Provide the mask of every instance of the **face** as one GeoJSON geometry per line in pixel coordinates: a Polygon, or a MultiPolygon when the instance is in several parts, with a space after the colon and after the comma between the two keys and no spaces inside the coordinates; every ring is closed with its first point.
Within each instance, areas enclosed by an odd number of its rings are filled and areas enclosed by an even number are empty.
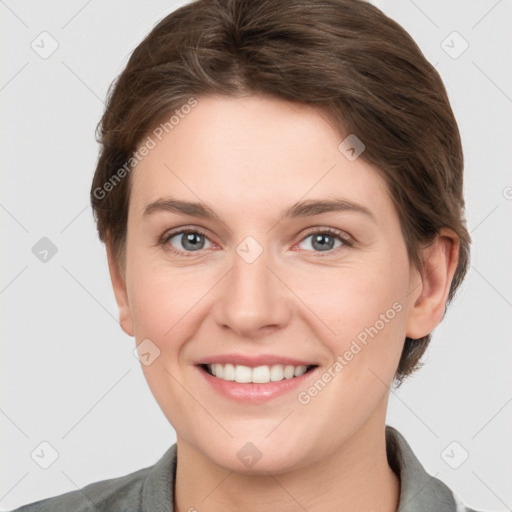
{"type": "Polygon", "coordinates": [[[243,472],[285,471],[311,464],[342,448],[346,442],[369,425],[384,425],[387,397],[406,337],[415,329],[414,303],[422,289],[417,273],[411,270],[397,215],[384,182],[373,167],[360,158],[351,160],[338,148],[343,138],[317,109],[270,98],[252,96],[242,99],[199,97],[197,106],[157,143],[133,170],[127,232],[125,274],[115,286],[122,326],[147,353],[142,369],[158,404],[177,432],[178,442],[226,469],[243,472]]]}

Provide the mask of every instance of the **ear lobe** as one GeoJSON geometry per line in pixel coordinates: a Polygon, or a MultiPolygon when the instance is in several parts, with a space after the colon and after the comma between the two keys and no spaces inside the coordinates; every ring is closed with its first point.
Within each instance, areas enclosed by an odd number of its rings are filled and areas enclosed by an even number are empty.
{"type": "Polygon", "coordinates": [[[128,336],[134,336],[133,331],[133,325],[131,317],[126,287],[125,278],[122,274],[113,253],[112,246],[109,239],[105,242],[106,247],[109,271],[114,292],[119,311],[119,322],[122,329],[128,336]]]}
{"type": "Polygon", "coordinates": [[[443,318],[445,311],[445,307],[453,277],[457,267],[459,256],[459,241],[457,236],[451,229],[443,228],[433,243],[423,250],[424,269],[422,273],[420,286],[421,292],[413,297],[414,302],[411,304],[407,326],[406,336],[412,339],[418,339],[430,334],[443,318]]]}

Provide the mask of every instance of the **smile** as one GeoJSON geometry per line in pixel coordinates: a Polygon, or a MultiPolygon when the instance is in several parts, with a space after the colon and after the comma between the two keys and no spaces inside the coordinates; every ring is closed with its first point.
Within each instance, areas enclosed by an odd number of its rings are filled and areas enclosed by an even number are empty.
{"type": "Polygon", "coordinates": [[[314,365],[297,365],[299,366],[290,365],[276,364],[271,366],[267,365],[252,367],[241,365],[216,363],[214,364],[205,364],[200,366],[209,374],[221,380],[242,383],[246,383],[265,384],[271,382],[279,382],[286,379],[291,379],[301,376],[316,366],[314,365]]]}

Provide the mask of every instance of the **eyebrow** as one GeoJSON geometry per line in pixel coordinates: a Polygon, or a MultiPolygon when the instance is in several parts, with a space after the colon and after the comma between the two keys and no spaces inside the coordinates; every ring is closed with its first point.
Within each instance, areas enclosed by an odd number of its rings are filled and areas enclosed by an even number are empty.
{"type": "MultiPolygon", "coordinates": [[[[296,203],[290,207],[282,211],[279,220],[307,217],[333,212],[354,212],[364,214],[376,222],[376,217],[368,208],[360,204],[341,198],[333,198],[322,200],[309,200],[296,203]]],[[[203,203],[183,201],[171,198],[161,198],[151,203],[145,207],[143,214],[144,218],[158,212],[170,212],[208,219],[216,219],[220,220],[218,215],[210,208],[203,203]]]]}

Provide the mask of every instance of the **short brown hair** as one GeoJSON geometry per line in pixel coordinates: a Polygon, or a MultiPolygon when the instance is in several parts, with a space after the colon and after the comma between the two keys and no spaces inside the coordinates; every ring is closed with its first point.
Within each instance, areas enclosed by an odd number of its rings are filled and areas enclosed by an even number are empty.
{"type": "MultiPolygon", "coordinates": [[[[397,210],[410,261],[419,270],[423,269],[420,249],[433,241],[442,227],[451,228],[459,238],[459,260],[447,301],[448,306],[465,275],[469,264],[470,238],[464,218],[463,180],[463,155],[458,128],[441,78],[406,31],[377,8],[363,0],[197,0],[174,11],[158,23],[133,52],[124,70],[110,87],[105,112],[98,126],[97,139],[101,147],[90,196],[100,239],[111,245],[118,262],[123,268],[133,155],[144,136],[162,120],[164,114],[170,114],[194,98],[212,94],[231,96],[262,94],[315,106],[328,113],[342,134],[355,134],[367,147],[360,157],[376,166],[386,183],[397,210]]],[[[398,383],[422,365],[419,361],[430,341],[430,334],[417,340],[406,339],[395,377],[398,383]]]]}

